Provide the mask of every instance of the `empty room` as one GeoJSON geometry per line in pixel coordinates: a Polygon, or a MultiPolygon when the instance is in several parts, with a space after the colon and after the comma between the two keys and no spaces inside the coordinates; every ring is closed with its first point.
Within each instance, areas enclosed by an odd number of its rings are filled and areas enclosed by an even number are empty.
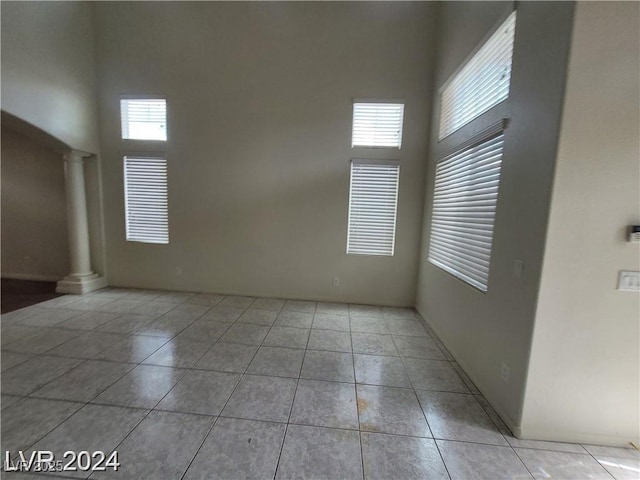
{"type": "Polygon", "coordinates": [[[428,2],[181,2],[1,1],[1,478],[20,480],[47,478],[177,479],[354,479],[533,480],[640,479],[640,2],[428,2]]]}

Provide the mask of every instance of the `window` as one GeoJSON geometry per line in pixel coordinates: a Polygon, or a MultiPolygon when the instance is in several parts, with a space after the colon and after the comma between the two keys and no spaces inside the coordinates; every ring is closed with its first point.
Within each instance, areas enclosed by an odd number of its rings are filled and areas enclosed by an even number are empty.
{"type": "Polygon", "coordinates": [[[352,147],[391,147],[401,149],[403,121],[404,104],[400,103],[380,103],[354,102],[353,109],[352,147]]]}
{"type": "Polygon", "coordinates": [[[378,255],[392,256],[394,252],[396,218],[399,175],[399,165],[393,162],[383,163],[367,160],[353,160],[351,166],[349,210],[347,248],[347,254],[378,255]]]}
{"type": "Polygon", "coordinates": [[[508,98],[510,85],[512,58],[516,19],[516,12],[513,12],[507,19],[451,80],[446,85],[441,94],[439,136],[440,140],[447,136],[499,103],[508,98]]]}
{"type": "Polygon", "coordinates": [[[168,225],[167,163],[165,158],[145,158],[124,156],[126,240],[146,243],[169,244],[168,225]]]}
{"type": "Polygon", "coordinates": [[[428,261],[483,291],[487,292],[494,222],[501,168],[503,144],[503,133],[501,131],[466,147],[440,161],[436,168],[435,188],[433,202],[429,255],[428,261]]]}
{"type": "Polygon", "coordinates": [[[121,99],[121,113],[122,139],[150,140],[167,141],[166,115],[166,99],[121,99]]]}

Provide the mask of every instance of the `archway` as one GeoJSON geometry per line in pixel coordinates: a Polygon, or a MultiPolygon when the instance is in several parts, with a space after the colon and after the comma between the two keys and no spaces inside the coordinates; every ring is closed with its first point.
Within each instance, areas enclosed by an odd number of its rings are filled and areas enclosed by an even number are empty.
{"type": "MultiPolygon", "coordinates": [[[[48,133],[2,110],[3,158],[2,187],[2,276],[32,280],[58,280],[57,291],[61,293],[85,293],[106,286],[106,280],[92,269],[92,257],[100,257],[101,238],[90,239],[90,230],[94,237],[101,237],[101,222],[95,218],[90,223],[87,205],[87,197],[91,200],[91,216],[100,218],[99,193],[94,191],[87,192],[85,181],[85,162],[89,166],[97,161],[95,155],[76,150],[48,133]]],[[[96,167],[89,170],[92,177],[100,174],[96,167]]],[[[94,177],[92,184],[97,184],[94,177]]]]}

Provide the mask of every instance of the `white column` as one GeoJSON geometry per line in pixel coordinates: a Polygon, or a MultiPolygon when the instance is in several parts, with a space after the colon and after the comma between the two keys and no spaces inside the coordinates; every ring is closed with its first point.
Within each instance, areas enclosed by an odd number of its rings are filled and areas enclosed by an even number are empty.
{"type": "Polygon", "coordinates": [[[74,149],[64,154],[64,160],[68,225],[71,269],[71,273],[57,284],[57,291],[61,293],[73,293],[80,294],[89,292],[106,286],[106,280],[93,273],[91,268],[89,234],[86,199],[84,175],[84,158],[90,155],[74,149]]]}
{"type": "Polygon", "coordinates": [[[83,152],[73,150],[64,155],[64,162],[66,187],[68,227],[71,265],[71,276],[78,277],[92,275],[90,259],[88,223],[84,177],[83,152]]]}

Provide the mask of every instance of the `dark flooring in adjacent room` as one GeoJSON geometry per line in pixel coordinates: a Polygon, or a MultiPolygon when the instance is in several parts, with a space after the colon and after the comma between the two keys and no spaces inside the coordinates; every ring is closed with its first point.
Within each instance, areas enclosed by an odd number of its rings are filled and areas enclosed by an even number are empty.
{"type": "Polygon", "coordinates": [[[21,280],[1,278],[1,313],[7,313],[55,298],[62,295],[56,293],[56,282],[21,280]]]}

